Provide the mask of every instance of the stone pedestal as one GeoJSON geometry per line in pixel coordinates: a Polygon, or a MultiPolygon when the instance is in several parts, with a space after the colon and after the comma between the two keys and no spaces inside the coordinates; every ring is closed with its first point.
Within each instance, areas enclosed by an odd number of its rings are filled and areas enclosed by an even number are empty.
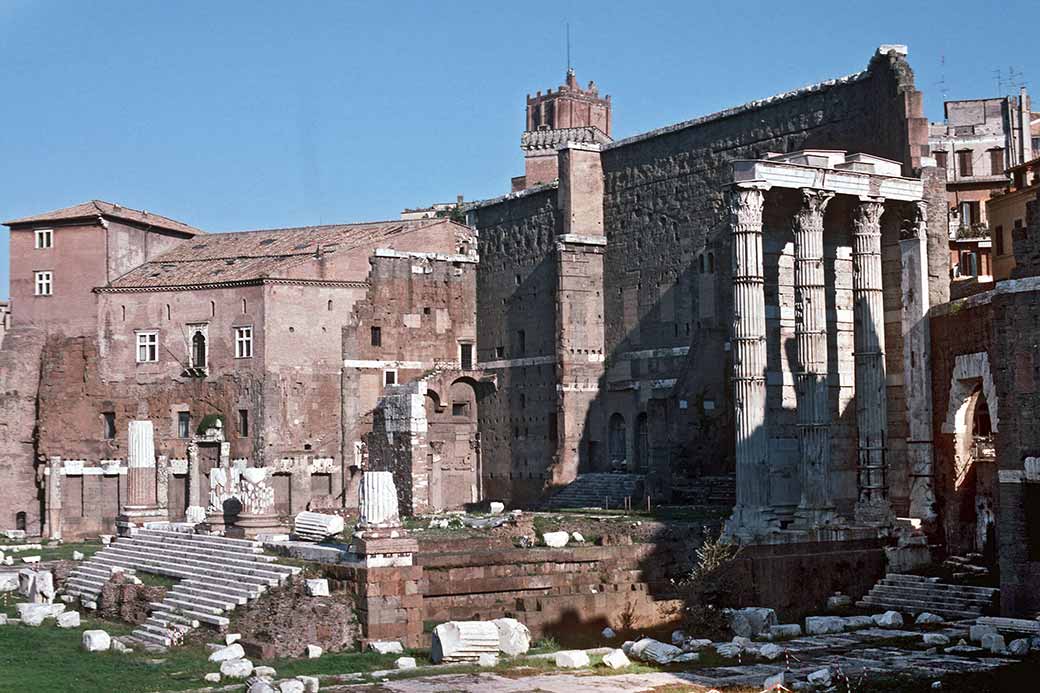
{"type": "Polygon", "coordinates": [[[262,533],[277,533],[283,529],[274,510],[275,499],[273,487],[268,483],[270,478],[270,468],[245,468],[240,475],[238,499],[243,507],[235,523],[236,534],[250,539],[262,533]]]}
{"type": "Polygon", "coordinates": [[[136,420],[129,423],[128,438],[127,503],[116,522],[118,533],[124,536],[132,535],[137,527],[143,523],[167,519],[167,512],[159,507],[157,496],[157,476],[154,440],[154,426],[150,420],[136,420]]]}
{"type": "Polygon", "coordinates": [[[423,632],[423,597],[420,591],[423,571],[422,567],[413,565],[413,557],[418,548],[417,541],[405,535],[403,530],[365,532],[365,536],[355,538],[354,544],[360,563],[355,576],[357,603],[364,644],[373,640],[398,640],[408,647],[422,646],[423,632]]]}
{"type": "Polygon", "coordinates": [[[795,278],[797,371],[796,375],[798,431],[800,461],[801,499],[795,515],[799,528],[808,529],[832,522],[836,518],[830,488],[831,442],[828,385],[827,316],[823,251],[824,213],[833,193],[811,189],[802,189],[802,206],[794,219],[795,257],[795,278]]]}

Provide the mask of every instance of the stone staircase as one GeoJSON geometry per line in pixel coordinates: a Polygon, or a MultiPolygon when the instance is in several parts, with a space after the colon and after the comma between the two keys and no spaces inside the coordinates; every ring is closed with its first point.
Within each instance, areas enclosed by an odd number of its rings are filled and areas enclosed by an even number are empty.
{"type": "Polygon", "coordinates": [[[921,612],[930,612],[952,620],[973,619],[996,609],[999,598],[999,589],[946,583],[936,578],[889,573],[856,605],[865,608],[888,609],[916,615],[921,612]]]}
{"type": "Polygon", "coordinates": [[[734,474],[727,475],[705,476],[688,479],[681,483],[672,484],[673,502],[680,502],[685,505],[712,506],[731,508],[736,504],[736,479],[734,474]]]}
{"type": "Polygon", "coordinates": [[[576,479],[547,500],[545,506],[550,509],[571,508],[597,508],[622,509],[626,498],[630,498],[634,508],[643,507],[645,500],[643,496],[644,476],[639,474],[597,473],[580,474],[576,479]]]}
{"type": "Polygon", "coordinates": [[[256,598],[270,587],[281,585],[291,576],[300,572],[301,568],[273,564],[276,558],[264,554],[258,542],[162,529],[142,529],[132,537],[120,537],[71,572],[65,588],[67,594],[78,597],[85,607],[96,607],[96,601],[105,582],[116,572],[122,571],[127,574],[149,573],[179,580],[161,602],[150,604],[151,614],[145,623],[133,631],[133,637],[145,645],[171,646],[173,633],[187,631],[204,623],[220,629],[228,625],[227,612],[256,598]]]}

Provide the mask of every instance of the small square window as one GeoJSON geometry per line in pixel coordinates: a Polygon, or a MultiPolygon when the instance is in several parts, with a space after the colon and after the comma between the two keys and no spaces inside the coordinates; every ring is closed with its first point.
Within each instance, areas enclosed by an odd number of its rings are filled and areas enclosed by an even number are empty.
{"type": "Polygon", "coordinates": [[[244,327],[235,327],[235,352],[236,358],[251,358],[253,355],[253,335],[251,325],[244,327]]]}
{"type": "Polygon", "coordinates": [[[238,428],[240,437],[248,437],[249,433],[249,412],[245,409],[238,409],[238,428]]]}
{"type": "Polygon", "coordinates": [[[191,437],[190,428],[190,413],[187,411],[181,411],[177,413],[178,433],[178,437],[186,439],[191,437]]]}
{"type": "Polygon", "coordinates": [[[48,296],[52,295],[53,281],[53,273],[50,271],[38,271],[34,273],[35,283],[35,296],[48,296]]]}
{"type": "Polygon", "coordinates": [[[468,416],[469,412],[469,404],[466,402],[457,402],[452,404],[452,415],[462,417],[468,416]]]}
{"type": "Polygon", "coordinates": [[[384,385],[395,385],[397,382],[397,374],[396,370],[385,370],[384,373],[384,385]]]}
{"type": "Polygon", "coordinates": [[[373,326],[371,329],[371,346],[375,346],[378,347],[382,345],[381,336],[381,327],[377,326],[373,326]]]}
{"type": "Polygon", "coordinates": [[[505,350],[504,346],[496,346],[495,352],[496,358],[501,359],[505,357],[505,350]]]}
{"type": "Polygon", "coordinates": [[[460,365],[462,370],[471,370],[473,367],[473,344],[464,343],[460,345],[460,365]]]}
{"type": "Polygon", "coordinates": [[[35,229],[35,249],[48,249],[52,247],[53,243],[53,231],[50,229],[35,229]]]}
{"type": "Polygon", "coordinates": [[[137,363],[143,363],[158,362],[158,333],[154,331],[149,332],[141,332],[137,333],[137,363]]]}
{"type": "Polygon", "coordinates": [[[115,412],[102,412],[103,422],[104,439],[109,440],[115,439],[116,435],[116,431],[115,412]]]}

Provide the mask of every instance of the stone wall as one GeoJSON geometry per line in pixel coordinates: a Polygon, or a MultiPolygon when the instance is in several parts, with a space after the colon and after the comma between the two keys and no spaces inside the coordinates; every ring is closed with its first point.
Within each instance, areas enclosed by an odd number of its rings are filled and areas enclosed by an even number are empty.
{"type": "Polygon", "coordinates": [[[22,523],[30,535],[38,534],[42,526],[42,505],[36,481],[36,400],[41,376],[40,369],[45,340],[44,332],[31,327],[15,327],[7,333],[0,351],[0,381],[3,385],[0,394],[0,477],[3,481],[3,491],[0,495],[0,530],[21,528],[22,523]]]}
{"type": "MultiPolygon", "coordinates": [[[[876,55],[861,73],[602,146],[604,246],[602,291],[606,373],[593,388],[597,395],[585,407],[589,417],[585,438],[593,446],[583,452],[582,470],[604,469],[603,461],[622,452],[610,452],[610,420],[620,417],[625,432],[622,459],[630,469],[642,469],[640,421],[653,398],[663,400],[669,440],[641,443],[643,449],[655,449],[675,468],[692,472],[731,470],[732,430],[728,371],[728,333],[731,320],[731,270],[724,188],[732,178],[731,161],[808,148],[841,149],[886,157],[903,163],[903,175],[924,175],[928,205],[929,302],[947,300],[948,258],[944,256],[946,235],[945,196],[941,172],[920,169],[927,152],[927,124],[906,58],[895,50],[876,55]]],[[[561,283],[552,266],[552,233],[562,234],[569,189],[561,173],[559,201],[549,187],[484,203],[471,211],[471,220],[481,232],[478,319],[481,361],[500,372],[500,393],[528,391],[522,414],[498,399],[482,412],[481,431],[500,448],[486,460],[487,485],[518,499],[531,497],[556,460],[550,452],[558,448],[555,427],[537,425],[553,416],[553,397],[531,398],[530,393],[551,393],[550,346],[563,328],[551,322],[561,283]],[[516,354],[496,355],[523,329],[532,362],[516,361],[516,354]],[[538,324],[532,341],[531,322],[538,324]]],[[[842,355],[844,345],[832,344],[832,354],[842,355]]],[[[889,409],[893,417],[905,412],[897,406],[889,409]]],[[[842,393],[834,387],[835,409],[842,393]]]]}

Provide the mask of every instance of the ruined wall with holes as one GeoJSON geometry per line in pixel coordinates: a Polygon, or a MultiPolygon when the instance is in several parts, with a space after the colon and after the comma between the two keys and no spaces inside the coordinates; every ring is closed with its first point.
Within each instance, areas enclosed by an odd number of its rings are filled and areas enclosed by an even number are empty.
{"type": "Polygon", "coordinates": [[[475,421],[481,404],[477,394],[494,390],[477,367],[476,346],[476,254],[469,252],[471,239],[462,244],[462,255],[433,255],[421,253],[379,252],[371,258],[368,294],[359,301],[349,324],[343,328],[341,389],[344,455],[351,458],[353,486],[348,491],[349,503],[356,503],[356,485],[361,467],[394,471],[405,512],[458,508],[472,501],[478,477],[479,447],[475,421]],[[422,394],[413,406],[409,394],[419,384],[422,394]]]}
{"type": "MultiPolygon", "coordinates": [[[[607,239],[603,286],[607,370],[591,412],[598,417],[589,438],[602,447],[609,447],[608,423],[616,413],[625,420],[625,464],[637,472],[649,464],[646,456],[667,456],[670,466],[693,475],[733,470],[728,338],[731,320],[730,253],[724,190],[731,177],[730,161],[807,148],[841,149],[872,154],[903,162],[903,175],[924,175],[930,212],[928,246],[931,305],[948,299],[945,196],[941,174],[920,167],[927,152],[927,123],[906,57],[893,52],[876,55],[862,73],[608,144],[602,148],[604,222],[607,239]],[[641,419],[651,399],[661,399],[669,440],[640,442],[641,419]]],[[[503,394],[534,389],[526,378],[537,377],[538,392],[551,393],[552,335],[548,333],[556,284],[545,234],[560,231],[555,189],[539,189],[478,206],[470,219],[481,231],[482,256],[478,313],[481,361],[502,361],[495,351],[509,352],[510,338],[539,318],[540,374],[532,374],[533,364],[502,365],[503,394]]],[[[498,449],[485,465],[488,487],[528,495],[535,489],[530,479],[552,463],[548,427],[523,425],[553,415],[553,397],[525,410],[518,428],[518,411],[503,403],[493,418],[481,420],[481,431],[494,438],[498,449]],[[544,451],[532,469],[529,452],[544,451]],[[535,438],[519,436],[533,430],[535,438]]],[[[848,239],[831,237],[831,296],[836,300],[848,293],[848,239]]],[[[886,281],[897,293],[886,292],[886,310],[898,310],[898,220],[892,220],[886,238],[886,281]]],[[[840,485],[854,489],[854,428],[844,423],[834,443],[841,448],[840,485]]],[[[850,323],[832,334],[833,369],[850,371],[845,342],[852,338],[850,323]]],[[[889,415],[896,438],[906,426],[895,419],[903,412],[899,382],[889,391],[894,403],[889,415]]],[[[850,392],[836,376],[832,393],[836,413],[848,410],[850,392]]],[[[902,371],[897,318],[889,361],[902,371]]],[[[777,368],[773,383],[776,402],[782,402],[783,373],[777,368]]],[[[902,489],[907,479],[904,465],[890,482],[902,489]]],[[[780,263],[784,254],[773,244],[773,261],[780,263]]]]}

